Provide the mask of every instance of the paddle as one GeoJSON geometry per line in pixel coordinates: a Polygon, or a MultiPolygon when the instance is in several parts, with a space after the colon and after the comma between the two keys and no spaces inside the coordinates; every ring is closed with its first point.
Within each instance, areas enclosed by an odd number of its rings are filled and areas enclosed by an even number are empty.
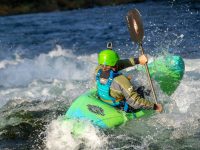
{"type": "MultiPolygon", "coordinates": [[[[132,41],[133,41],[139,45],[140,49],[142,54],[144,54],[144,50],[142,44],[144,36],[143,22],[142,21],[140,13],[137,9],[133,9],[133,10],[128,11],[128,13],[126,17],[128,25],[128,27],[132,41]]],[[[150,75],[149,71],[148,66],[149,65],[145,64],[145,68],[147,73],[149,83],[153,92],[154,100],[157,105],[157,99],[153,85],[150,75]]]]}

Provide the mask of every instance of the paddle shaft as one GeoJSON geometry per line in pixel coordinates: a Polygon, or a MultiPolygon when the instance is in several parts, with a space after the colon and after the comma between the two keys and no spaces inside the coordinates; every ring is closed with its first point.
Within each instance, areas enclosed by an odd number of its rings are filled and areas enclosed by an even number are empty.
{"type": "MultiPolygon", "coordinates": [[[[127,16],[126,17],[130,34],[132,41],[133,41],[138,44],[139,44],[140,50],[141,48],[141,53],[144,54],[144,50],[142,44],[144,36],[143,22],[142,21],[140,13],[137,9],[134,9],[129,11],[127,16]]],[[[155,103],[157,104],[157,99],[153,85],[150,75],[149,71],[148,66],[149,65],[145,64],[145,67],[147,74],[149,82],[150,85],[152,90],[155,103]]]]}
{"type": "MultiPolygon", "coordinates": [[[[147,74],[148,80],[152,90],[155,103],[158,104],[157,102],[157,98],[153,84],[151,79],[149,69],[147,64],[146,62],[145,67],[147,74]]],[[[139,44],[140,48],[142,54],[144,55],[144,50],[142,44],[139,44]]]]}

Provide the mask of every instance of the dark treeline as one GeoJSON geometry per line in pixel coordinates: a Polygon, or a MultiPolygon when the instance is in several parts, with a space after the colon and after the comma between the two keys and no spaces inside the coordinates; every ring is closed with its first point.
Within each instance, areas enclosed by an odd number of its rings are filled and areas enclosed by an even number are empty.
{"type": "Polygon", "coordinates": [[[145,0],[0,0],[0,15],[9,15],[16,14],[29,13],[42,12],[46,12],[60,10],[69,10],[81,8],[90,8],[96,6],[115,5],[128,3],[135,2],[142,2],[145,0]]]}

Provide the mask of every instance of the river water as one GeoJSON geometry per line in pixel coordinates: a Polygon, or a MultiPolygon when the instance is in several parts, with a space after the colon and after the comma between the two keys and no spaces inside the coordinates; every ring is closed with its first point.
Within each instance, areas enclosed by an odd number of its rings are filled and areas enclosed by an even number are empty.
{"type": "MultiPolygon", "coordinates": [[[[200,149],[200,108],[200,30],[200,3],[193,1],[186,1],[181,3],[174,1],[163,2],[155,1],[147,1],[142,3],[115,6],[99,7],[93,8],[59,12],[31,14],[0,17],[0,149],[12,150],[17,149],[46,149],[50,150],[77,149],[137,149],[189,150],[200,149]],[[92,126],[90,123],[85,123],[86,125],[84,134],[79,137],[74,137],[71,133],[73,122],[69,123],[61,121],[65,112],[77,96],[94,86],[92,80],[94,68],[97,64],[97,53],[102,49],[106,49],[106,42],[112,41],[115,49],[124,58],[132,56],[138,57],[138,47],[131,42],[126,23],[125,17],[128,11],[134,7],[140,10],[144,22],[145,36],[143,45],[150,58],[154,58],[165,55],[174,54],[183,56],[185,64],[185,74],[177,90],[170,97],[161,92],[158,86],[156,86],[159,96],[159,101],[164,102],[165,111],[152,117],[130,122],[116,129],[102,130],[92,126]]],[[[140,83],[146,84],[145,80],[140,83]]]]}

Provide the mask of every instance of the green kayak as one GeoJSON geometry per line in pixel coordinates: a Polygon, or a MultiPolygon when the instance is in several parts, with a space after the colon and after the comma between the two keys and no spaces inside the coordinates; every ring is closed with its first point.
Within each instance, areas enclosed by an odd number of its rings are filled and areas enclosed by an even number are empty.
{"type": "MultiPolygon", "coordinates": [[[[67,120],[71,119],[82,120],[88,120],[93,124],[101,128],[112,128],[121,125],[125,123],[129,120],[131,120],[135,118],[147,117],[153,114],[155,112],[152,110],[138,110],[132,113],[127,113],[122,110],[120,110],[109,105],[103,102],[97,98],[96,93],[96,89],[92,89],[81,95],[76,99],[75,100],[67,111],[66,116],[67,120]]],[[[157,59],[149,64],[148,64],[150,72],[151,77],[158,82],[162,91],[169,95],[170,95],[175,91],[181,80],[183,76],[185,67],[183,59],[179,56],[164,56],[166,57],[161,57],[157,59]]],[[[139,71],[143,71],[145,70],[140,67],[138,69],[139,71]]]]}

